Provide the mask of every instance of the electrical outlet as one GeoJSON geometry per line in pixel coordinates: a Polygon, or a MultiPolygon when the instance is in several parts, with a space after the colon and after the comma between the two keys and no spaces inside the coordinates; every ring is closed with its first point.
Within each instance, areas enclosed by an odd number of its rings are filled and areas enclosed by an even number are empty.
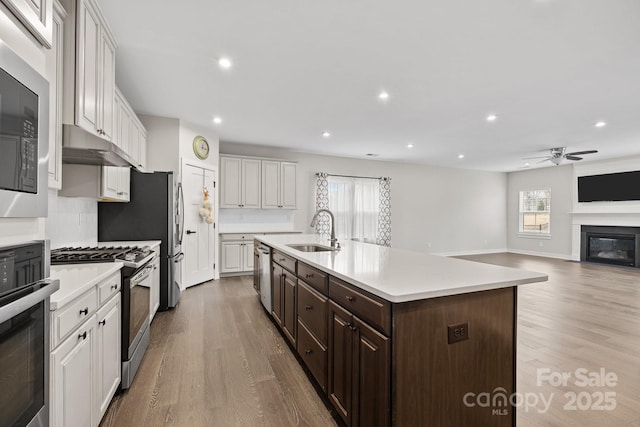
{"type": "Polygon", "coordinates": [[[448,326],[448,343],[451,344],[461,341],[469,339],[469,322],[464,322],[462,323],[454,324],[448,326]]]}

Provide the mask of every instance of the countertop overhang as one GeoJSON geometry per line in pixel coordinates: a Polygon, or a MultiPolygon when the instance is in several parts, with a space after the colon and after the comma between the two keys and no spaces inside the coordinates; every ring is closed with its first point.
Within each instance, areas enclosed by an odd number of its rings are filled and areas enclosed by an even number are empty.
{"type": "Polygon", "coordinates": [[[546,274],[470,261],[352,241],[340,241],[342,248],[338,251],[316,252],[302,252],[287,246],[293,244],[305,244],[310,243],[329,246],[328,239],[314,234],[298,234],[294,235],[273,235],[255,236],[255,239],[281,252],[348,282],[393,303],[400,303],[419,300],[516,286],[549,280],[546,274]]]}
{"type": "Polygon", "coordinates": [[[120,270],[123,266],[123,262],[110,262],[106,263],[69,264],[57,265],[52,265],[50,269],[50,274],[51,278],[59,280],[60,285],[59,290],[51,295],[50,306],[51,311],[59,309],[98,283],[120,270]]]}

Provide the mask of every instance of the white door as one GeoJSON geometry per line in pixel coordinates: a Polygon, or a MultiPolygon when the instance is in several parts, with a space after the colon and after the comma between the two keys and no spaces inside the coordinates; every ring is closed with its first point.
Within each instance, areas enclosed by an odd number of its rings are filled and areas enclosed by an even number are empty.
{"type": "Polygon", "coordinates": [[[190,165],[184,164],[182,170],[182,182],[184,197],[184,227],[183,250],[184,254],[183,267],[183,283],[184,288],[205,282],[214,278],[215,272],[214,268],[215,258],[215,222],[209,225],[200,215],[200,210],[203,206],[203,189],[207,188],[209,192],[209,199],[212,203],[212,214],[216,221],[214,205],[215,199],[215,181],[214,171],[190,165]]]}

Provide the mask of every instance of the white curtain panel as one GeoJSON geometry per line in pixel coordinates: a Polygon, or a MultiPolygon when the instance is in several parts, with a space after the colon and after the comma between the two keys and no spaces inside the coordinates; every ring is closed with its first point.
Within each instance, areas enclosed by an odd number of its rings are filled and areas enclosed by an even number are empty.
{"type": "MultiPolygon", "coordinates": [[[[316,209],[329,209],[334,215],[336,237],[340,240],[354,240],[386,246],[390,246],[391,232],[390,179],[386,178],[377,179],[331,176],[325,173],[318,173],[316,191],[316,209]]],[[[327,238],[330,234],[330,220],[328,215],[322,213],[317,224],[317,232],[327,238]]]]}

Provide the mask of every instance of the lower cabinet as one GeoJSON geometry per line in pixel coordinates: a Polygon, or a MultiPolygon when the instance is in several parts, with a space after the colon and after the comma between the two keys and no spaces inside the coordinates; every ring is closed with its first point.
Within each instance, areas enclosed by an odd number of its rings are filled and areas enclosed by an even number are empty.
{"type": "Polygon", "coordinates": [[[296,325],[297,321],[296,314],[296,299],[297,277],[286,269],[276,263],[272,263],[272,286],[273,290],[272,301],[272,313],[276,321],[281,327],[285,335],[294,346],[296,345],[296,325]]]}
{"type": "Polygon", "coordinates": [[[97,415],[95,409],[95,394],[92,387],[96,381],[96,375],[98,360],[95,332],[96,328],[96,316],[92,316],[88,321],[83,324],[51,354],[51,369],[52,375],[50,399],[51,409],[51,417],[50,422],[52,426],[69,427],[83,427],[97,425],[97,415]]]}
{"type": "Polygon", "coordinates": [[[108,407],[121,381],[121,341],[120,337],[121,331],[121,308],[120,293],[111,299],[107,304],[98,311],[97,316],[97,327],[96,331],[98,360],[97,367],[98,374],[96,378],[97,394],[99,406],[98,421],[102,418],[108,407]]]}
{"type": "Polygon", "coordinates": [[[158,255],[152,262],[153,267],[151,284],[150,295],[150,317],[149,321],[152,321],[159,307],[160,303],[160,259],[158,255]]]}
{"type": "Polygon", "coordinates": [[[119,271],[117,275],[98,284],[97,288],[109,289],[111,293],[105,295],[106,299],[100,307],[92,306],[86,301],[95,301],[98,290],[94,287],[63,307],[51,312],[53,335],[52,343],[54,347],[51,352],[50,359],[50,425],[61,427],[91,427],[98,426],[121,382],[121,301],[119,271]],[[115,279],[118,286],[111,285],[115,279]]]}
{"type": "Polygon", "coordinates": [[[254,248],[253,241],[223,241],[221,244],[221,273],[245,273],[252,272],[254,267],[254,248]]]}

